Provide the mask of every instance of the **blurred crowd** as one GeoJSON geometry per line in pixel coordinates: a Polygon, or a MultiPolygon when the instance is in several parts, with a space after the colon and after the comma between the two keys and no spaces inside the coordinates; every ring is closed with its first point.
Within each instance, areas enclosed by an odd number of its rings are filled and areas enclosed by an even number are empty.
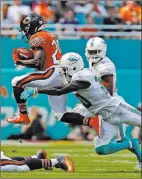
{"type": "MultiPolygon", "coordinates": [[[[48,24],[101,24],[99,25],[106,24],[116,25],[123,24],[132,24],[137,25],[142,23],[141,15],[141,5],[142,5],[141,1],[125,1],[109,0],[105,1],[93,0],[92,1],[88,0],[82,1],[84,0],[74,1],[73,0],[67,1],[62,1],[40,0],[18,0],[8,1],[4,0],[6,1],[2,1],[1,21],[2,25],[7,24],[19,24],[22,17],[26,14],[33,12],[40,14],[44,20],[48,24]]],[[[83,28],[82,31],[91,31],[96,32],[99,30],[96,28],[83,28]]],[[[61,29],[64,31],[67,29],[61,29]]]]}

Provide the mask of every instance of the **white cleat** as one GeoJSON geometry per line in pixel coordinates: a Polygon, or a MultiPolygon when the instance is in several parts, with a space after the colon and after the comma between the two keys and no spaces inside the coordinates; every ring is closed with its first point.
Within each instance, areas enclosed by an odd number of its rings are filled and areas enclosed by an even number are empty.
{"type": "Polygon", "coordinates": [[[1,152],[1,156],[4,156],[4,152],[2,150],[1,152]]]}
{"type": "Polygon", "coordinates": [[[142,170],[142,162],[138,162],[135,168],[135,169],[140,170],[142,170]]]}

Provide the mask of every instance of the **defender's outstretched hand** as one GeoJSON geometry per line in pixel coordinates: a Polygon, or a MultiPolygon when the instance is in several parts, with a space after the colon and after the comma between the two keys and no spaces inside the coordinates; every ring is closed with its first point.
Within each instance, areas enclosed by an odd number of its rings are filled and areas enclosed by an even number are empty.
{"type": "Polygon", "coordinates": [[[33,96],[35,95],[37,90],[35,89],[37,88],[28,87],[30,88],[26,88],[21,94],[20,98],[26,100],[28,97],[33,96]]]}

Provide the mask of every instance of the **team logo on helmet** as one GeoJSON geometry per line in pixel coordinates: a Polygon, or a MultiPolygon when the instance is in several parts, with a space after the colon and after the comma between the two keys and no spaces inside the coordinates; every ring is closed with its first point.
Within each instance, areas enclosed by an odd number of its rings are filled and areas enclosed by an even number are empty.
{"type": "Polygon", "coordinates": [[[76,63],[79,59],[76,55],[70,55],[70,57],[68,59],[71,63],[72,64],[76,63]]]}
{"type": "Polygon", "coordinates": [[[77,62],[79,59],[80,58],[72,57],[67,60],[69,60],[71,64],[77,63],[77,62]]]}

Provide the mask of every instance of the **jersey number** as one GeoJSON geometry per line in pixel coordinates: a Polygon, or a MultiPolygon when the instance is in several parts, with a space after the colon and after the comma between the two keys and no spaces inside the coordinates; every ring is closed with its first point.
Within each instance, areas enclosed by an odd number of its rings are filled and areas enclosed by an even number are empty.
{"type": "Polygon", "coordinates": [[[52,46],[54,46],[55,44],[56,49],[52,56],[53,62],[55,64],[59,64],[59,59],[58,61],[57,56],[58,52],[61,53],[58,42],[57,40],[53,40],[52,42],[52,46]]]}
{"type": "Polygon", "coordinates": [[[93,105],[89,102],[91,101],[89,101],[85,98],[79,94],[77,93],[75,94],[77,98],[81,101],[86,108],[88,108],[92,106],[93,105]]]}

